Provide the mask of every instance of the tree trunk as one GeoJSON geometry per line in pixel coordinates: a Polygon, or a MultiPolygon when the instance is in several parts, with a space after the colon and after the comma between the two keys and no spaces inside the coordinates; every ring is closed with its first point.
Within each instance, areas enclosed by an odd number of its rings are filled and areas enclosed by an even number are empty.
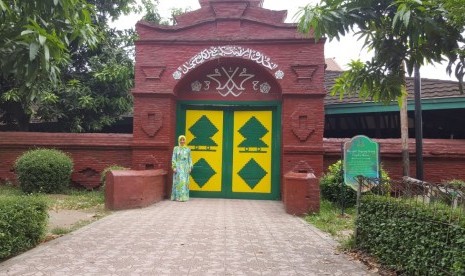
{"type": "Polygon", "coordinates": [[[407,97],[408,95],[406,90],[405,81],[402,89],[403,89],[404,94],[401,99],[402,102],[400,108],[400,118],[401,130],[402,152],[402,160],[403,176],[409,176],[410,167],[409,160],[409,148],[408,141],[409,137],[408,118],[407,97]]]}

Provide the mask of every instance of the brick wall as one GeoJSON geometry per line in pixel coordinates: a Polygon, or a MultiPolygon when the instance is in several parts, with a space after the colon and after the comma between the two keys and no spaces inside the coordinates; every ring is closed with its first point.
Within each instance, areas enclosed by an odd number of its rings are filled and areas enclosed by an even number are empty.
{"type": "MultiPolygon", "coordinates": [[[[0,132],[0,181],[15,180],[13,168],[16,158],[29,149],[41,147],[60,149],[70,154],[74,162],[74,172],[72,176],[72,181],[85,187],[92,188],[99,185],[101,170],[110,165],[115,164],[139,170],[155,168],[169,169],[170,163],[170,158],[167,154],[168,150],[160,150],[155,147],[138,145],[134,145],[131,134],[84,134],[50,133],[0,132]],[[132,157],[134,151],[142,159],[134,164],[140,164],[140,167],[134,168],[132,157]]],[[[433,182],[438,182],[449,179],[465,179],[465,140],[424,139],[424,179],[433,182]]],[[[283,169],[282,175],[291,170],[296,163],[303,160],[312,167],[318,178],[328,166],[341,158],[341,144],[348,139],[323,139],[324,157],[322,169],[318,164],[322,161],[320,156],[316,150],[312,152],[312,145],[284,147],[282,159],[283,169]]],[[[399,179],[402,175],[400,140],[396,139],[376,139],[380,143],[381,161],[384,167],[393,179],[399,179]]],[[[410,140],[410,175],[415,177],[415,142],[410,140]]],[[[169,179],[166,189],[169,195],[169,179]]]]}
{"type": "Polygon", "coordinates": [[[0,132],[0,181],[11,180],[15,180],[14,167],[15,160],[24,152],[30,149],[39,148],[53,148],[61,150],[68,153],[74,161],[74,171],[72,175],[72,181],[76,184],[89,188],[93,188],[100,185],[100,174],[107,166],[115,164],[127,167],[131,167],[132,143],[132,134],[82,134],[60,133],[43,133],[21,132],[0,132]]]}
{"type": "MultiPolygon", "coordinates": [[[[432,182],[440,182],[444,180],[457,179],[465,180],[465,140],[431,139],[423,139],[424,180],[432,182]]],[[[381,161],[383,167],[393,179],[400,179],[402,175],[401,144],[400,139],[374,139],[380,144],[381,161]]],[[[330,165],[341,158],[341,144],[349,139],[324,139],[324,148],[325,152],[324,165],[325,170],[330,165]]],[[[409,139],[410,165],[410,176],[415,177],[416,173],[415,139],[409,139]]]]}

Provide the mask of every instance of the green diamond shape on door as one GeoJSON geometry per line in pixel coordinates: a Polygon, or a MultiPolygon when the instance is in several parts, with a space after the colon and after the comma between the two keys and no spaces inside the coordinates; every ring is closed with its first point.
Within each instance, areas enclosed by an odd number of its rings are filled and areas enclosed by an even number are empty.
{"type": "Polygon", "coordinates": [[[262,153],[267,153],[261,149],[270,147],[261,139],[270,131],[254,116],[253,116],[239,129],[239,133],[246,139],[237,146],[246,150],[239,152],[249,152],[262,153]],[[255,150],[250,150],[250,148],[255,148],[255,150]]]}
{"type": "Polygon", "coordinates": [[[209,181],[212,176],[216,174],[216,172],[215,172],[204,158],[200,158],[193,166],[193,169],[191,173],[191,176],[193,179],[199,186],[201,188],[209,181]]]}
{"type": "Polygon", "coordinates": [[[242,178],[251,189],[254,189],[257,184],[266,176],[267,172],[252,158],[247,163],[238,173],[241,178],[242,178]]]}
{"type": "Polygon", "coordinates": [[[214,147],[218,146],[216,142],[212,138],[218,131],[217,127],[210,121],[206,115],[204,115],[190,127],[189,130],[195,137],[187,144],[194,147],[191,151],[216,151],[215,149],[211,149],[212,145],[214,147]]]}

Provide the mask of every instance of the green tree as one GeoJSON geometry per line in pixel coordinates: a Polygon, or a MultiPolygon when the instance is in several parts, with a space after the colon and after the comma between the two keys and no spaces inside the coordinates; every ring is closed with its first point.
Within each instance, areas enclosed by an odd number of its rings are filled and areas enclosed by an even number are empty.
{"type": "MultiPolygon", "coordinates": [[[[155,23],[158,24],[162,24],[162,19],[158,11],[158,0],[142,0],[142,4],[145,10],[145,15],[143,16],[143,20],[149,22],[155,23]]],[[[168,25],[168,22],[166,20],[165,25],[168,25]]]]}
{"type": "Polygon", "coordinates": [[[100,38],[95,47],[90,48],[85,45],[73,44],[71,52],[71,63],[63,70],[62,83],[53,91],[54,97],[50,97],[42,101],[36,115],[43,120],[52,120],[58,122],[61,131],[82,132],[95,132],[114,123],[123,115],[131,111],[132,101],[130,90],[133,86],[134,72],[134,61],[133,63],[135,33],[132,29],[128,30],[117,30],[109,26],[109,22],[117,19],[121,16],[138,10],[139,8],[134,0],[87,0],[93,6],[96,17],[95,25],[100,38]],[[54,102],[53,98],[59,100],[54,102]]]}
{"type": "Polygon", "coordinates": [[[73,61],[63,73],[63,83],[44,93],[48,97],[43,97],[38,105],[35,116],[44,121],[56,121],[60,131],[83,132],[93,132],[100,131],[103,127],[111,125],[124,115],[131,111],[132,101],[130,90],[133,86],[134,68],[132,57],[134,35],[132,31],[117,31],[108,28],[101,28],[101,39],[94,49],[80,48],[73,52],[73,61]]]}
{"type": "Polygon", "coordinates": [[[460,27],[461,26],[463,27],[465,24],[465,6],[462,0],[441,0],[444,5],[444,7],[448,12],[450,16],[449,18],[456,24],[460,27]]]}
{"type": "Polygon", "coordinates": [[[32,106],[35,100],[42,96],[39,83],[47,82],[55,85],[60,78],[61,70],[70,60],[70,43],[85,44],[91,47],[97,43],[97,36],[92,22],[93,12],[92,8],[85,0],[48,0],[26,1],[0,0],[0,112],[1,120],[5,123],[15,123],[22,129],[26,129],[32,112],[32,106]]]}
{"type": "Polygon", "coordinates": [[[159,15],[158,8],[159,0],[142,0],[143,9],[145,10],[145,14],[142,19],[145,21],[157,24],[164,25],[175,25],[176,23],[175,16],[185,13],[191,10],[190,6],[185,8],[184,9],[180,8],[173,8],[169,11],[171,11],[171,16],[169,19],[163,18],[159,15]]]}
{"type": "MultiPolygon", "coordinates": [[[[462,33],[464,31],[465,21],[465,6],[462,0],[442,0],[444,4],[444,7],[447,11],[449,15],[449,18],[453,24],[462,29],[462,33]]],[[[455,75],[459,80],[464,78],[465,72],[465,46],[463,43],[460,48],[456,51],[458,58],[456,65],[454,60],[450,62],[447,68],[448,73],[451,74],[455,65],[455,69],[454,71],[455,75]]],[[[463,90],[463,84],[464,83],[460,82],[461,90],[463,90]]]]}
{"type": "MultiPolygon", "coordinates": [[[[364,41],[363,47],[374,51],[374,57],[369,62],[352,61],[349,65],[350,69],[342,74],[335,84],[331,91],[332,95],[357,94],[362,98],[387,103],[396,99],[405,106],[406,98],[405,73],[412,75],[413,70],[416,65],[420,66],[426,63],[441,62],[445,56],[451,64],[458,61],[457,68],[461,66],[461,60],[458,52],[460,43],[465,40],[462,34],[463,28],[449,20],[450,15],[441,2],[434,0],[328,0],[316,5],[308,5],[300,10],[298,28],[303,33],[312,33],[317,40],[326,35],[330,40],[337,39],[353,31],[364,41]]],[[[407,123],[405,119],[401,121],[402,127],[402,132],[404,164],[404,174],[408,173],[407,123]]],[[[457,75],[459,82],[463,83],[463,75],[457,75]]],[[[406,108],[404,112],[400,116],[406,118],[406,108]]]]}
{"type": "MultiPolygon", "coordinates": [[[[10,77],[10,81],[3,81],[2,84],[8,84],[10,93],[6,92],[0,108],[3,112],[3,122],[22,130],[27,130],[27,126],[31,116],[44,121],[56,121],[61,131],[86,132],[98,131],[113,123],[122,115],[130,111],[132,104],[129,90],[132,86],[134,76],[133,65],[133,49],[135,35],[133,30],[118,31],[109,27],[109,21],[117,19],[120,15],[128,13],[136,9],[134,0],[87,0],[93,16],[91,21],[94,33],[99,39],[91,45],[79,42],[79,40],[68,41],[66,51],[67,61],[59,65],[60,73],[55,80],[39,79],[29,86],[29,90],[36,91],[35,97],[22,97],[22,93],[15,86],[18,81],[14,76],[10,77]]],[[[1,92],[8,90],[0,87],[1,92]]]]}

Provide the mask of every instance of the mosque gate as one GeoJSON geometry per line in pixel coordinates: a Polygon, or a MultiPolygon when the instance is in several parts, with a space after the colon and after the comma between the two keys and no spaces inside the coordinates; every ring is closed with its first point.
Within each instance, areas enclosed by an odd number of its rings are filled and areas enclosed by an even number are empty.
{"type": "Polygon", "coordinates": [[[284,174],[302,161],[312,168],[316,175],[321,175],[323,163],[324,90],[324,40],[316,43],[312,37],[305,37],[298,33],[294,24],[284,23],[287,11],[273,11],[262,8],[262,1],[200,0],[200,9],[178,16],[176,26],[161,26],[140,22],[135,26],[140,38],[136,43],[136,58],[134,98],[134,118],[132,167],[140,169],[159,167],[169,169],[172,150],[179,134],[185,134],[192,152],[194,167],[191,177],[191,192],[193,196],[231,198],[279,199],[284,174]]]}

